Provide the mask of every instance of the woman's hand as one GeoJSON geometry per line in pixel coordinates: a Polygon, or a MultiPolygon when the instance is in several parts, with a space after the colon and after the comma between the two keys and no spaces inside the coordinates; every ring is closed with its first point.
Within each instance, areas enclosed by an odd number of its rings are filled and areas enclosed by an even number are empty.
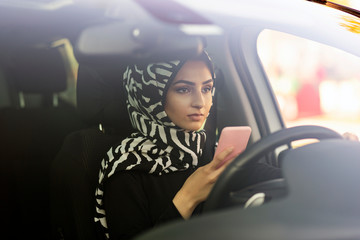
{"type": "Polygon", "coordinates": [[[358,136],[354,134],[349,132],[345,132],[343,135],[344,138],[348,140],[356,141],[360,141],[359,140],[358,136]]]}
{"type": "Polygon", "coordinates": [[[233,151],[233,147],[229,147],[220,153],[208,164],[204,166],[198,168],[185,182],[181,189],[178,191],[173,200],[174,205],[178,210],[184,219],[188,219],[198,204],[206,200],[214,185],[220,175],[224,170],[236,157],[236,156],[231,159],[225,163],[220,167],[219,166],[224,159],[233,151]]]}

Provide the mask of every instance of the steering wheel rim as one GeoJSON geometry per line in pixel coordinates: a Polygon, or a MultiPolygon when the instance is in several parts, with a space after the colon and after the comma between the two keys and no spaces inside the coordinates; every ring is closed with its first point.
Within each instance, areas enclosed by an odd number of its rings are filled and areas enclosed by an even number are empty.
{"type": "MultiPolygon", "coordinates": [[[[208,197],[204,205],[203,212],[213,211],[221,208],[222,205],[228,197],[230,190],[231,183],[235,180],[238,173],[245,170],[249,165],[255,163],[261,156],[278,147],[289,143],[293,141],[304,139],[316,139],[320,140],[329,139],[343,139],[342,135],[328,128],[322,127],[320,126],[308,125],[306,126],[298,126],[279,130],[265,137],[251,145],[231,163],[229,165],[219,177],[208,197]]],[[[247,185],[239,188],[240,189],[247,187],[247,185]]]]}

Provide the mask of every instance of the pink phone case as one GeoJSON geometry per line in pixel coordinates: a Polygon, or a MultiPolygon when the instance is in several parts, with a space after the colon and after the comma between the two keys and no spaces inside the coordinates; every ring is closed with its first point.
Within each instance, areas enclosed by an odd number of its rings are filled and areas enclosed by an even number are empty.
{"type": "Polygon", "coordinates": [[[219,140],[217,148],[215,152],[215,156],[226,148],[230,146],[233,146],[234,148],[233,152],[228,156],[224,159],[224,161],[217,167],[221,167],[225,162],[244,151],[248,143],[249,138],[251,133],[251,128],[248,126],[232,126],[228,127],[224,127],[222,130],[219,140]]]}

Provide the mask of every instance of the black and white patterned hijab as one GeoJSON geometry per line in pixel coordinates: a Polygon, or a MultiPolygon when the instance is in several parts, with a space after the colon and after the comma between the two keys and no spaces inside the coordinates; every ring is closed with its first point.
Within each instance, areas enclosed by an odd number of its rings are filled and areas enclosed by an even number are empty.
{"type": "MultiPolygon", "coordinates": [[[[161,175],[166,173],[185,170],[191,167],[196,167],[203,150],[206,137],[205,130],[193,131],[189,131],[179,128],[170,120],[165,111],[164,107],[166,95],[169,86],[176,75],[186,61],[171,61],[160,63],[150,64],[145,66],[137,65],[128,66],[123,76],[124,85],[127,95],[127,106],[132,125],[137,131],[129,137],[125,139],[118,145],[113,147],[107,152],[106,156],[102,161],[99,176],[99,184],[96,190],[96,211],[95,222],[100,223],[108,239],[108,234],[105,213],[103,206],[103,189],[105,181],[117,172],[126,170],[141,171],[151,174],[161,175]]],[[[202,56],[196,59],[205,61],[213,74],[213,70],[209,56],[204,52],[202,56]]]]}

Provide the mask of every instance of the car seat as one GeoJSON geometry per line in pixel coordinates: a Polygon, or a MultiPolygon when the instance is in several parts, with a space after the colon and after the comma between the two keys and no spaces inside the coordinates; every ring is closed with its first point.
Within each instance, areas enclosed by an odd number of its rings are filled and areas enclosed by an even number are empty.
{"type": "Polygon", "coordinates": [[[67,136],[59,153],[56,157],[52,169],[52,193],[51,197],[52,201],[52,225],[53,239],[98,239],[94,226],[95,198],[95,192],[101,160],[106,151],[115,143],[128,136],[132,131],[131,123],[127,115],[127,111],[125,103],[125,98],[120,80],[122,76],[122,70],[118,68],[91,66],[84,64],[80,64],[78,72],[77,94],[78,112],[88,127],[72,133],[67,136]]]}
{"type": "MultiPolygon", "coordinates": [[[[94,222],[95,206],[95,191],[97,184],[100,165],[103,156],[112,145],[119,142],[130,134],[133,130],[129,119],[125,102],[125,93],[120,80],[122,76],[122,69],[117,67],[103,67],[80,63],[78,77],[78,109],[84,121],[88,122],[89,128],[74,132],[67,137],[60,152],[55,159],[52,170],[52,203],[53,229],[54,239],[84,239],[88,240],[103,239],[96,231],[94,222]]],[[[216,115],[212,114],[206,125],[215,136],[215,128],[213,127],[215,123],[216,115]]],[[[212,156],[213,151],[205,151],[212,156]]],[[[211,143],[210,139],[207,143],[211,143]]]]}
{"type": "Polygon", "coordinates": [[[1,204],[6,225],[3,230],[8,231],[12,239],[31,237],[38,239],[49,239],[50,233],[49,175],[51,162],[57,154],[64,139],[67,134],[84,126],[74,107],[58,99],[57,95],[67,89],[67,74],[63,59],[58,47],[43,48],[30,48],[18,49],[17,53],[9,54],[0,64],[3,74],[3,92],[7,92],[8,99],[7,104],[3,104],[0,110],[0,129],[1,135],[0,170],[2,195],[1,204]]]}

